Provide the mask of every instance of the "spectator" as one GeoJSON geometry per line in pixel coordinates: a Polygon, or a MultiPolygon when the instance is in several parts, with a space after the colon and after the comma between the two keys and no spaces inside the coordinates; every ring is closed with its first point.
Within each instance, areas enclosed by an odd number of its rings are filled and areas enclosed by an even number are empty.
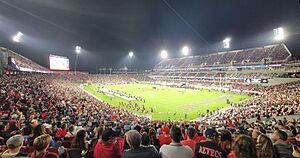
{"type": "Polygon", "coordinates": [[[194,127],[189,127],[187,130],[187,140],[185,140],[181,141],[181,144],[184,145],[189,146],[193,151],[194,154],[195,152],[195,146],[196,142],[194,140],[195,135],[195,131],[194,127]]]}
{"type": "Polygon", "coordinates": [[[19,130],[19,129],[16,125],[16,121],[10,121],[9,124],[9,128],[7,130],[8,133],[13,133],[19,130]]]}
{"type": "Polygon", "coordinates": [[[206,139],[204,142],[200,142],[196,143],[195,152],[196,150],[195,154],[196,158],[203,158],[201,157],[208,158],[213,158],[217,157],[222,158],[226,158],[227,156],[227,152],[218,145],[219,139],[219,135],[216,130],[211,128],[207,128],[205,131],[205,135],[206,139]]]}
{"type": "Polygon", "coordinates": [[[59,158],[59,157],[56,153],[48,152],[47,149],[49,147],[51,139],[52,139],[50,135],[48,134],[44,134],[42,135],[41,135],[35,138],[33,143],[34,151],[30,156],[30,158],[59,158]]]}
{"type": "Polygon", "coordinates": [[[228,158],[257,158],[257,152],[255,147],[255,143],[251,137],[244,135],[240,135],[235,141],[233,146],[233,150],[228,156],[228,158]]]}
{"type": "Polygon", "coordinates": [[[95,129],[95,136],[96,137],[92,138],[90,146],[93,148],[96,146],[97,142],[101,140],[101,138],[103,131],[103,127],[98,127],[96,128],[95,129]]]}
{"type": "Polygon", "coordinates": [[[96,144],[94,151],[94,158],[120,158],[121,156],[120,154],[122,150],[119,145],[115,138],[116,134],[111,128],[107,128],[102,134],[101,139],[101,141],[96,144]]]}
{"type": "Polygon", "coordinates": [[[126,133],[126,140],[130,147],[130,149],[124,151],[122,155],[122,158],[159,158],[159,155],[157,151],[154,146],[141,146],[142,137],[140,133],[138,131],[134,130],[131,130],[126,133]]]}
{"type": "Polygon", "coordinates": [[[274,144],[274,145],[277,150],[279,154],[279,157],[282,158],[288,157],[292,157],[292,153],[293,151],[292,147],[287,140],[288,138],[288,137],[287,133],[281,130],[276,130],[273,132],[273,136],[276,141],[274,144]]]}
{"type": "Polygon", "coordinates": [[[163,145],[160,149],[160,154],[161,158],[193,158],[194,156],[192,149],[190,147],[184,146],[180,143],[181,137],[181,132],[180,128],[176,126],[172,126],[170,134],[172,142],[168,145],[163,145]]]}
{"type": "Polygon", "coordinates": [[[202,132],[198,132],[195,137],[194,140],[196,142],[200,142],[205,141],[205,136],[203,134],[203,130],[202,132]]]}
{"type": "MultiPolygon", "coordinates": [[[[40,124],[36,126],[33,130],[33,137],[29,138],[29,145],[32,146],[33,146],[34,139],[41,135],[48,134],[46,131],[46,127],[42,124],[40,124]]],[[[51,136],[50,145],[50,146],[54,146],[55,144],[54,140],[53,140],[51,136]]]]}
{"type": "Polygon", "coordinates": [[[231,150],[232,144],[233,141],[231,133],[229,130],[223,130],[221,133],[220,144],[219,142],[220,147],[224,149],[228,154],[231,150]]]}
{"type": "Polygon", "coordinates": [[[73,125],[71,125],[68,130],[67,135],[66,133],[65,137],[75,137],[76,135],[75,126],[73,125]]]}
{"type": "Polygon", "coordinates": [[[103,127],[98,127],[94,130],[97,130],[95,131],[96,135],[96,139],[98,140],[101,139],[102,134],[104,129],[103,127]]]}
{"type": "Polygon", "coordinates": [[[263,134],[260,134],[258,137],[256,146],[258,158],[278,158],[278,156],[272,143],[271,139],[267,136],[263,134]]]}
{"type": "Polygon", "coordinates": [[[32,134],[33,129],[32,126],[26,126],[26,127],[22,129],[22,135],[26,142],[30,137],[34,136],[32,134]]]}
{"type": "Polygon", "coordinates": [[[76,136],[72,142],[71,147],[72,148],[80,149],[85,152],[88,150],[88,143],[86,141],[86,132],[85,130],[81,130],[77,132],[76,136]]]}
{"type": "Polygon", "coordinates": [[[32,120],[31,121],[31,125],[34,129],[38,124],[39,126],[39,124],[38,120],[34,119],[32,120]]]}
{"type": "Polygon", "coordinates": [[[158,151],[160,147],[160,143],[158,138],[157,137],[156,132],[154,128],[150,128],[149,130],[150,140],[150,145],[156,146],[155,147],[158,151]]]}
{"type": "Polygon", "coordinates": [[[5,126],[4,125],[0,125],[0,131],[1,145],[4,145],[7,140],[8,138],[9,140],[10,134],[5,130],[5,126]]]}
{"type": "Polygon", "coordinates": [[[23,145],[24,138],[20,135],[16,135],[11,137],[7,140],[6,145],[8,149],[2,153],[0,155],[1,158],[20,158],[25,157],[23,158],[27,157],[27,154],[21,153],[20,154],[20,150],[23,145]]]}
{"type": "Polygon", "coordinates": [[[252,138],[256,143],[257,141],[257,139],[260,134],[263,134],[259,131],[260,130],[254,129],[252,133],[252,138]]]}
{"type": "Polygon", "coordinates": [[[144,133],[143,131],[142,136],[141,144],[145,146],[149,146],[150,144],[150,139],[149,135],[145,132],[144,133]]]}
{"type": "Polygon", "coordinates": [[[58,128],[58,129],[55,136],[56,136],[57,139],[60,139],[66,136],[67,134],[67,126],[64,122],[60,128],[58,128]]]}
{"type": "Polygon", "coordinates": [[[160,145],[161,146],[165,144],[166,145],[170,144],[172,142],[171,138],[169,134],[169,128],[168,127],[165,127],[161,128],[161,130],[163,133],[159,135],[159,139],[160,145]]]}

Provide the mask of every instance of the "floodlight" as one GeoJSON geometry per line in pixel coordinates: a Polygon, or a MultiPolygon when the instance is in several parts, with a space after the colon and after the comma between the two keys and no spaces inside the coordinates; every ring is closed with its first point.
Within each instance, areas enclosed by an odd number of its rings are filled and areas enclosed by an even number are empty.
{"type": "Polygon", "coordinates": [[[230,48],[230,43],[231,39],[229,38],[225,38],[223,41],[223,45],[225,49],[226,47],[226,49],[230,48]]]}
{"type": "Polygon", "coordinates": [[[278,27],[280,28],[277,28],[273,30],[274,32],[274,39],[279,41],[284,39],[285,37],[284,33],[284,29],[282,27],[278,27]]]}
{"type": "Polygon", "coordinates": [[[80,46],[76,46],[75,49],[76,54],[75,65],[75,74],[77,74],[77,65],[78,57],[81,52],[81,48],[82,49],[80,46]]]}
{"type": "Polygon", "coordinates": [[[160,56],[161,54],[161,57],[162,59],[166,59],[168,56],[168,52],[166,50],[162,50],[160,56]]]}
{"type": "Polygon", "coordinates": [[[23,35],[23,33],[22,32],[18,32],[17,34],[12,37],[12,40],[15,42],[19,43],[21,39],[21,38],[23,35]]]}
{"type": "Polygon", "coordinates": [[[129,53],[129,57],[132,58],[134,54],[132,51],[130,52],[129,53]]]}
{"type": "Polygon", "coordinates": [[[190,55],[189,54],[190,52],[190,48],[186,46],[185,45],[182,49],[182,52],[184,56],[190,55]]]}
{"type": "Polygon", "coordinates": [[[75,52],[78,54],[82,53],[81,52],[81,47],[80,46],[76,46],[75,48],[75,52]]]}

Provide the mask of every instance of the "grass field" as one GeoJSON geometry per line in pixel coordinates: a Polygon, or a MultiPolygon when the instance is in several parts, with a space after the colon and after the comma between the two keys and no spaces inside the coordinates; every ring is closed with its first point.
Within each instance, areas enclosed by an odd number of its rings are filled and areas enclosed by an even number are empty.
{"type": "MultiPolygon", "coordinates": [[[[226,102],[228,98],[231,102],[236,103],[242,100],[251,97],[244,94],[240,94],[209,90],[196,90],[177,88],[173,88],[169,87],[146,84],[120,84],[118,85],[96,85],[84,86],[83,88],[91,94],[98,98],[115,106],[121,106],[121,108],[128,109],[128,108],[119,104],[121,102],[130,102],[125,99],[116,96],[114,97],[109,97],[109,96],[97,91],[99,87],[103,87],[108,88],[112,90],[119,90],[128,94],[141,97],[141,98],[145,99],[145,103],[142,101],[130,101],[144,106],[149,111],[148,115],[152,115],[152,119],[168,120],[169,116],[171,120],[191,120],[198,117],[198,112],[202,113],[200,114],[206,113],[207,109],[211,111],[229,106],[226,102]],[[151,106],[154,110],[153,113],[150,113],[151,106]],[[185,119],[184,114],[187,113],[187,118],[185,119]],[[152,88],[156,86],[156,89],[152,88]],[[176,115],[173,113],[176,112],[176,115]]],[[[131,108],[129,110],[140,115],[142,114],[141,111],[137,111],[131,108]]]]}

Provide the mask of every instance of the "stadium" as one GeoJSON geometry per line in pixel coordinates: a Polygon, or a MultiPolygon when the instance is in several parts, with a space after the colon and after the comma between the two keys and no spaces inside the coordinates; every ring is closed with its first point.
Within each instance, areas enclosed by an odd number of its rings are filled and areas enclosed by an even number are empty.
{"type": "MultiPolygon", "coordinates": [[[[263,8],[266,2],[249,3],[247,10],[269,10],[270,14],[265,22],[251,19],[257,14],[241,11],[242,16],[233,17],[232,22],[219,21],[213,18],[220,16],[221,12],[216,12],[206,23],[206,31],[213,33],[206,34],[197,24],[204,21],[195,17],[194,12],[206,14],[212,13],[199,6],[199,1],[184,6],[182,1],[162,0],[158,2],[145,1],[141,2],[87,2],[77,1],[73,3],[63,0],[61,6],[57,1],[39,2],[28,0],[28,4],[16,1],[0,0],[0,79],[0,158],[24,157],[41,158],[154,158],[285,158],[300,157],[300,78],[299,41],[300,37],[299,22],[300,13],[292,2],[280,3],[274,1],[275,10],[263,8]],[[154,15],[161,20],[169,19],[167,25],[151,24],[145,21],[152,19],[154,15]],[[239,24],[244,22],[243,17],[258,27],[252,30],[243,32],[249,26],[239,24]],[[229,28],[213,25],[209,26],[210,20],[226,25],[232,24],[229,28]],[[222,40],[216,41],[228,31],[232,31],[232,36],[228,36],[222,40]],[[284,9],[291,8],[285,15],[278,11],[281,5],[284,9]],[[243,38],[248,34],[253,34],[253,30],[258,32],[250,39],[243,38]],[[284,21],[272,18],[274,13],[284,21]],[[214,33],[214,27],[221,29],[214,33]],[[97,11],[99,6],[104,12],[97,11]],[[126,25],[128,20],[134,23],[126,25]]],[[[222,4],[226,10],[231,8],[222,2],[205,2],[206,5],[217,7],[222,4]]],[[[240,6],[242,2],[231,3],[240,6]]],[[[224,13],[232,16],[237,13],[224,13]]]]}

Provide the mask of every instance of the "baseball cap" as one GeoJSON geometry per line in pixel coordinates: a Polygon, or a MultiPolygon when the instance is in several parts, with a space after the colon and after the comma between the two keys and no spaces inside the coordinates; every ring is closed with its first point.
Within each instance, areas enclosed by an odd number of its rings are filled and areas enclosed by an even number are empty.
{"type": "Polygon", "coordinates": [[[218,132],[214,129],[210,128],[207,128],[205,131],[205,137],[210,138],[214,137],[218,137],[219,136],[218,132]]]}
{"type": "Polygon", "coordinates": [[[23,145],[24,138],[22,137],[24,136],[19,135],[15,135],[11,137],[7,140],[6,144],[8,148],[13,149],[14,149],[23,145]]]}
{"type": "Polygon", "coordinates": [[[106,129],[102,134],[102,140],[104,141],[108,141],[110,138],[115,137],[116,137],[116,132],[110,128],[106,129]]]}

